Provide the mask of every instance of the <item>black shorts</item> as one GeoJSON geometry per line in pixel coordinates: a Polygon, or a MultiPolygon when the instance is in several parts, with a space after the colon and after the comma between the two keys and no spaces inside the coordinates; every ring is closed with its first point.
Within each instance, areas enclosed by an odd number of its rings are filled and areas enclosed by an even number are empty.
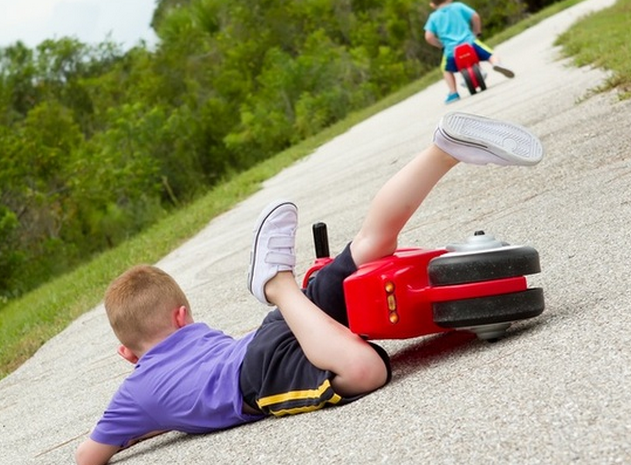
{"type": "MultiPolygon", "coordinates": [[[[334,392],[330,381],[336,376],[332,372],[315,367],[306,357],[299,344],[277,308],[267,315],[247,349],[240,375],[240,388],[245,401],[249,406],[266,414],[278,416],[300,413],[316,410],[329,405],[339,405],[353,401],[362,396],[343,397],[334,392]]],[[[331,263],[317,272],[305,291],[306,296],[326,313],[339,322],[348,326],[343,286],[343,280],[357,270],[352,258],[349,245],[331,263]]],[[[382,347],[370,343],[384,361],[388,371],[388,381],[391,376],[389,356],[382,347]]]]}

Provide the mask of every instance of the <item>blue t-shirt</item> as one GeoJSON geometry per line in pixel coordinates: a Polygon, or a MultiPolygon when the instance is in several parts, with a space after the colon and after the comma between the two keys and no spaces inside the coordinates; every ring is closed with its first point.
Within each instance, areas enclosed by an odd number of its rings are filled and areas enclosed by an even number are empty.
{"type": "Polygon", "coordinates": [[[242,414],[243,399],[239,387],[239,373],[246,349],[255,332],[237,340],[202,323],[195,323],[183,327],[158,344],[141,357],[131,375],[125,379],[91,434],[91,439],[100,443],[124,447],[131,441],[153,431],[174,430],[190,433],[204,433],[233,426],[263,418],[263,416],[242,414]]]}
{"type": "Polygon", "coordinates": [[[443,52],[444,56],[449,57],[453,56],[455,47],[464,43],[473,43],[476,38],[471,29],[471,20],[476,11],[462,2],[452,2],[437,9],[430,14],[426,23],[424,29],[433,33],[441,42],[444,48],[443,52]]]}

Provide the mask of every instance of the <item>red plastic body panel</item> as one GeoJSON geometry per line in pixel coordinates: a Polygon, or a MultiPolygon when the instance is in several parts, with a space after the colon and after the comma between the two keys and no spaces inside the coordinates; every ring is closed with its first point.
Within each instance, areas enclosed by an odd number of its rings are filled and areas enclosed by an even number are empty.
{"type": "MultiPolygon", "coordinates": [[[[363,265],[343,282],[350,330],[368,339],[402,339],[449,331],[452,329],[438,327],[433,321],[433,303],[496,295],[523,291],[527,289],[526,278],[522,276],[488,281],[444,286],[431,286],[427,272],[430,260],[447,252],[446,249],[431,250],[416,248],[398,249],[392,256],[363,265]]],[[[303,279],[303,287],[307,285],[310,276],[332,260],[328,258],[318,259],[303,279]]]]}
{"type": "Polygon", "coordinates": [[[333,260],[333,259],[329,257],[320,258],[316,259],[313,265],[309,269],[306,273],[303,279],[302,286],[304,288],[306,288],[308,284],[311,277],[319,270],[325,266],[333,260]]]}
{"type": "Polygon", "coordinates": [[[473,47],[469,44],[461,44],[455,48],[454,53],[454,58],[456,66],[459,71],[472,66],[475,64],[479,63],[479,59],[473,47]]]}
{"type": "Polygon", "coordinates": [[[371,339],[401,339],[446,331],[433,323],[432,307],[428,291],[429,287],[427,268],[429,260],[446,252],[445,250],[401,249],[393,255],[360,267],[357,272],[347,278],[344,283],[346,302],[350,329],[355,333],[371,339]],[[393,289],[387,292],[391,282],[393,289]]]}
{"type": "Polygon", "coordinates": [[[469,79],[474,89],[476,89],[481,86],[473,67],[480,62],[475,49],[469,44],[462,44],[457,46],[454,52],[454,57],[457,69],[464,75],[464,77],[469,79]]]}

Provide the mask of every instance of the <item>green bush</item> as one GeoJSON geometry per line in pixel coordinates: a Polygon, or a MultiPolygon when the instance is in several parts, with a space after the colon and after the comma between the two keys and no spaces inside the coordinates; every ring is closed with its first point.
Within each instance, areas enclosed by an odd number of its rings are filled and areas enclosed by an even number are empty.
{"type": "MultiPolygon", "coordinates": [[[[0,51],[0,297],[13,297],[128,239],[172,210],[190,202],[233,173],[241,171],[325,129],[352,112],[372,104],[437,67],[441,52],[425,43],[423,27],[430,11],[429,3],[412,0],[304,0],[160,0],[153,22],[162,41],[154,51],[141,46],[124,53],[108,41],[92,47],[72,39],[47,40],[32,50],[18,42],[0,51]]],[[[482,16],[486,38],[548,2],[470,0],[482,16]]]]}

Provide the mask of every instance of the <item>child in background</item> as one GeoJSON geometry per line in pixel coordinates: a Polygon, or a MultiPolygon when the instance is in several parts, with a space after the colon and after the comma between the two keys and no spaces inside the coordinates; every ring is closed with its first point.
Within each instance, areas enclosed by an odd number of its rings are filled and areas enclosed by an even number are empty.
{"type": "Polygon", "coordinates": [[[435,10],[430,14],[424,27],[426,41],[431,45],[443,49],[443,55],[441,65],[441,69],[449,90],[449,94],[444,102],[448,104],[457,101],[460,97],[456,89],[456,84],[454,73],[458,71],[454,58],[454,51],[457,46],[465,43],[472,45],[480,61],[489,61],[493,66],[494,70],[510,78],[514,77],[513,71],[501,65],[498,58],[493,52],[493,50],[478,39],[481,33],[481,18],[476,11],[464,3],[450,0],[436,0],[429,5],[435,10]]]}

